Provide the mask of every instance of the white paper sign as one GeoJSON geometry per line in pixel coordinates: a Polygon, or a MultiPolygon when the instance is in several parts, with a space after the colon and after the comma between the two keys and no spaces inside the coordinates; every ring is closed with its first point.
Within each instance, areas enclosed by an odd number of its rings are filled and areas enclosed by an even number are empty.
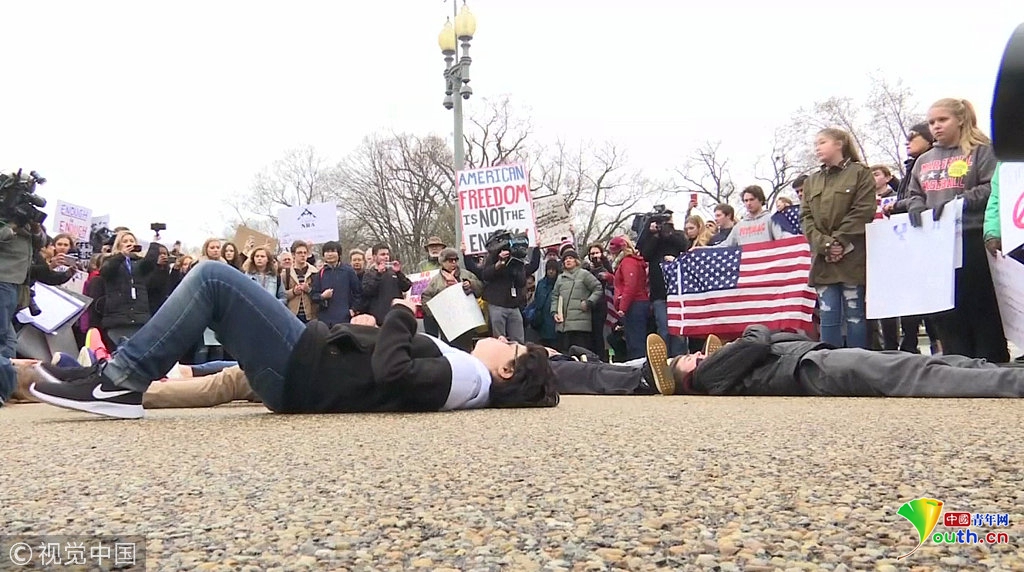
{"type": "Polygon", "coordinates": [[[64,233],[71,235],[77,241],[87,241],[92,228],[92,212],[90,208],[75,205],[58,199],[56,203],[53,231],[54,235],[64,233]]]}
{"type": "Polygon", "coordinates": [[[422,272],[415,275],[407,276],[411,283],[411,287],[406,297],[417,305],[421,305],[421,296],[429,284],[430,280],[439,273],[439,270],[431,270],[433,271],[422,272]]]}
{"type": "Polygon", "coordinates": [[[441,330],[448,340],[454,340],[466,332],[482,326],[485,322],[475,295],[465,293],[461,282],[446,288],[440,293],[429,301],[427,305],[441,330]]]}
{"type": "Polygon", "coordinates": [[[908,214],[897,214],[888,219],[881,219],[866,225],[867,258],[866,313],[869,320],[910,315],[924,315],[951,309],[955,305],[954,282],[955,230],[955,211],[948,207],[939,221],[932,221],[930,211],[923,214],[924,224],[920,229],[911,226],[908,214]],[[906,292],[909,284],[913,286],[913,295],[897,295],[906,292]]]}
{"type": "Polygon", "coordinates": [[[74,274],[71,280],[60,286],[62,289],[84,295],[84,288],[85,282],[88,278],[88,273],[80,270],[74,274]]]}
{"type": "Polygon", "coordinates": [[[573,239],[570,214],[562,197],[556,195],[537,199],[533,201],[538,239],[537,246],[544,247],[561,244],[564,239],[573,239]]]}
{"type": "Polygon", "coordinates": [[[281,244],[288,245],[297,240],[302,240],[311,244],[320,244],[330,241],[337,241],[339,237],[337,207],[335,203],[321,203],[282,208],[278,212],[278,238],[281,244]]]}
{"type": "Polygon", "coordinates": [[[529,174],[523,164],[511,164],[457,172],[457,197],[460,205],[463,249],[468,254],[486,253],[485,242],[492,232],[501,229],[506,229],[514,233],[525,232],[529,240],[529,246],[537,246],[537,237],[533,203],[529,185],[529,174]]]}
{"type": "Polygon", "coordinates": [[[998,256],[987,256],[997,299],[1005,337],[1018,348],[1024,348],[1024,265],[1010,257],[998,256]]]}
{"type": "Polygon", "coordinates": [[[946,209],[953,209],[955,216],[954,261],[954,269],[962,268],[963,264],[963,217],[964,199],[958,198],[946,205],[946,209]]]}
{"type": "Polygon", "coordinates": [[[1024,243],[1024,163],[1004,163],[999,166],[998,184],[1000,207],[1000,227],[1003,252],[1011,252],[1024,243]]]}
{"type": "Polygon", "coordinates": [[[59,288],[38,283],[34,286],[35,296],[35,302],[41,311],[39,315],[33,317],[27,307],[16,314],[18,321],[24,324],[32,324],[47,334],[53,333],[70,320],[78,315],[87,304],[67,293],[61,292],[59,288]]]}

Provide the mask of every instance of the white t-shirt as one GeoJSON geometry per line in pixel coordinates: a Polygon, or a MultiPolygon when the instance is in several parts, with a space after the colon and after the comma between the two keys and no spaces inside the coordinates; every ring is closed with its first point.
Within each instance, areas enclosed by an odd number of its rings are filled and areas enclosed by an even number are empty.
{"type": "Polygon", "coordinates": [[[489,390],[492,380],[490,373],[482,362],[470,354],[450,346],[438,338],[424,334],[420,334],[429,338],[437,345],[444,358],[449,361],[452,371],[451,389],[446,402],[441,410],[445,411],[461,409],[471,409],[487,407],[489,399],[489,390]]]}

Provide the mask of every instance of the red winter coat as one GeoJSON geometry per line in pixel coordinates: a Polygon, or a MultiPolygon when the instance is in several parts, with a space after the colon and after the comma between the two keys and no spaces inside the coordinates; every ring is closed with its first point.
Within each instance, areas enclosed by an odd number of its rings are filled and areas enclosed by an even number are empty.
{"type": "Polygon", "coordinates": [[[647,262],[640,256],[635,254],[623,258],[615,272],[614,281],[615,309],[622,314],[626,313],[634,301],[645,301],[649,299],[647,262]]]}

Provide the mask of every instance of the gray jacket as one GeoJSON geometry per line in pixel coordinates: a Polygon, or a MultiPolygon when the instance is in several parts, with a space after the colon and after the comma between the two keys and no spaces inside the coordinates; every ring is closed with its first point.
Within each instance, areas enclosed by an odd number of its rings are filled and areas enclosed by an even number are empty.
{"type": "Polygon", "coordinates": [[[588,270],[578,267],[571,271],[565,270],[559,275],[553,290],[551,306],[551,313],[556,315],[561,312],[564,322],[556,324],[556,331],[561,332],[570,332],[575,331],[590,332],[592,328],[591,310],[603,299],[603,289],[599,281],[588,270]],[[582,307],[582,302],[587,302],[587,310],[582,307]],[[558,308],[561,301],[562,307],[558,308]]]}
{"type": "Polygon", "coordinates": [[[10,240],[0,241],[0,282],[22,285],[27,283],[28,276],[34,253],[43,246],[43,235],[41,231],[35,235],[30,234],[27,229],[18,229],[10,240]]]}

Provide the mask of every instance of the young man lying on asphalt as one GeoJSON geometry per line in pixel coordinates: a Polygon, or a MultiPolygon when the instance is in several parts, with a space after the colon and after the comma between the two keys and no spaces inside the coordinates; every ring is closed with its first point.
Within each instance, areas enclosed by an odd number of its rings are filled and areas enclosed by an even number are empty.
{"type": "Polygon", "coordinates": [[[723,395],[894,397],[1024,397],[1024,367],[1004,367],[982,360],[953,355],[930,356],[893,351],[872,351],[860,349],[839,349],[792,333],[772,333],[763,326],[749,326],[739,339],[713,352],[691,354],[674,359],[671,365],[672,375],[659,385],[659,392],[666,394],[700,394],[723,395]]]}
{"type": "Polygon", "coordinates": [[[209,326],[228,351],[236,357],[253,390],[271,411],[282,413],[322,413],[402,411],[433,411],[490,407],[557,406],[558,397],[547,351],[542,346],[508,343],[492,338],[481,340],[470,355],[419,333],[412,304],[398,299],[379,329],[342,323],[329,330],[321,321],[304,324],[251,279],[224,264],[203,263],[192,269],[159,311],[110,358],[91,367],[63,369],[44,363],[38,366],[42,379],[29,389],[37,399],[57,406],[120,418],[141,418],[143,395],[154,379],[160,379],[209,326]]]}

